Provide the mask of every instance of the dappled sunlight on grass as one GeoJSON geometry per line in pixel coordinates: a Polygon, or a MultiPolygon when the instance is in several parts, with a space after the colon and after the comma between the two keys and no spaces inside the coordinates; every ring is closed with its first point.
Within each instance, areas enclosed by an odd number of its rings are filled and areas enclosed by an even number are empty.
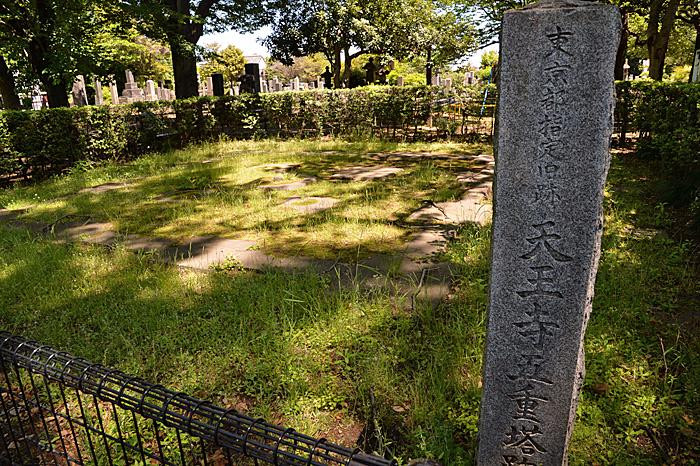
{"type": "MultiPolygon", "coordinates": [[[[338,287],[335,277],[270,270],[260,274],[235,269],[204,274],[165,266],[146,253],[134,254],[119,246],[111,248],[55,243],[22,230],[0,229],[0,326],[86,358],[308,433],[373,450],[388,450],[405,463],[409,458],[432,457],[447,465],[472,463],[476,445],[490,258],[490,227],[471,224],[460,227],[441,258],[456,274],[456,285],[447,301],[437,306],[418,301],[414,307],[404,290],[385,288],[338,287]]],[[[349,259],[375,253],[401,251],[411,231],[400,223],[424,199],[449,199],[458,192],[452,185],[454,171],[470,165],[444,167],[448,162],[411,161],[400,174],[386,180],[354,182],[319,181],[292,192],[258,190],[257,186],[279,175],[261,168],[269,163],[302,163],[297,173],[281,173],[282,181],[327,174],[339,167],[377,162],[362,158],[363,154],[382,151],[476,153],[487,150],[476,146],[327,141],[245,141],[207,145],[139,159],[128,165],[110,164],[30,187],[20,187],[0,193],[0,204],[11,207],[34,205],[25,218],[55,220],[67,213],[112,221],[120,230],[176,239],[206,234],[255,240],[258,248],[277,254],[349,259]],[[307,215],[279,205],[289,196],[327,196],[340,201],[328,210],[307,215]],[[126,189],[61,197],[106,182],[128,182],[126,189]]],[[[594,308],[585,342],[587,370],[571,447],[570,464],[691,464],[698,444],[700,360],[692,297],[698,294],[697,271],[691,267],[691,246],[668,235],[669,211],[655,203],[646,180],[652,168],[614,157],[605,199],[606,224],[594,308]]]]}
{"type": "Polygon", "coordinates": [[[373,160],[372,154],[397,152],[477,155],[485,150],[484,146],[443,143],[423,144],[403,144],[382,142],[296,141],[268,141],[219,142],[166,153],[146,156],[125,165],[111,163],[75,171],[67,176],[50,180],[37,186],[19,187],[0,193],[0,204],[10,208],[29,208],[20,216],[24,221],[71,222],[82,220],[111,223],[118,233],[159,237],[182,243],[193,237],[213,235],[229,238],[244,238],[259,241],[263,251],[279,255],[303,253],[316,258],[348,257],[348,251],[359,246],[366,252],[400,252],[400,238],[408,232],[395,224],[420,206],[423,199],[438,201],[457,199],[466,188],[456,180],[455,174],[469,170],[473,164],[468,159],[440,160],[425,159],[373,160]],[[338,171],[349,166],[397,166],[403,171],[381,180],[340,181],[329,178],[338,171]],[[338,203],[327,211],[311,214],[297,212],[282,204],[291,196],[313,196],[337,199],[338,203]],[[265,189],[260,187],[278,185],[312,178],[311,183],[293,190],[265,189]],[[104,183],[110,183],[117,187],[105,189],[104,183]],[[284,164],[299,165],[285,170],[284,164]],[[366,230],[363,235],[358,235],[358,229],[366,230]]]}

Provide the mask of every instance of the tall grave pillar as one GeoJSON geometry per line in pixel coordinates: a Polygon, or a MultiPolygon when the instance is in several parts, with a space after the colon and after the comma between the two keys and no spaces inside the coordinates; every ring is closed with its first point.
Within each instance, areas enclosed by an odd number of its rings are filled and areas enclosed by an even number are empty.
{"type": "Polygon", "coordinates": [[[103,105],[103,95],[102,84],[100,80],[95,78],[94,82],[95,92],[95,105],[103,105]]]}
{"type": "Polygon", "coordinates": [[[567,450],[584,373],[583,338],[591,307],[601,242],[603,188],[609,165],[609,144],[613,126],[615,57],[620,37],[621,20],[616,7],[588,1],[574,0],[542,0],[537,4],[505,14],[502,26],[500,92],[498,111],[490,297],[479,436],[478,465],[566,465],[567,450]]]}

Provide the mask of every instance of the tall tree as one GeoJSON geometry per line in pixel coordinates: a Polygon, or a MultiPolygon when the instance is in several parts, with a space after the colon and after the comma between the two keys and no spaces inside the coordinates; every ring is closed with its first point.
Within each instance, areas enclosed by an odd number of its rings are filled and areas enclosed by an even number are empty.
{"type": "Polygon", "coordinates": [[[233,29],[241,31],[253,31],[267,23],[272,13],[282,0],[261,0],[257,1],[237,0],[126,0],[126,4],[140,20],[139,24],[145,34],[157,39],[165,40],[170,45],[177,98],[186,98],[198,95],[197,65],[197,43],[204,33],[233,29]]]}
{"type": "Polygon", "coordinates": [[[18,66],[28,69],[34,79],[40,82],[47,94],[50,107],[68,106],[68,89],[77,73],[91,73],[96,71],[95,63],[100,61],[96,38],[97,34],[104,29],[106,24],[115,22],[120,16],[116,14],[117,9],[113,4],[96,0],[16,0],[0,3],[0,50],[18,66]]]}
{"type": "Polygon", "coordinates": [[[426,0],[328,0],[321,2],[310,0],[294,0],[292,7],[279,11],[273,23],[272,32],[265,40],[273,58],[290,66],[294,58],[322,52],[330,64],[334,75],[334,84],[337,88],[343,82],[348,84],[353,59],[368,53],[389,55],[395,58],[409,58],[424,54],[429,46],[446,51],[445,57],[450,54],[457,57],[465,55],[467,49],[473,45],[473,31],[470,24],[455,16],[445,4],[426,0]],[[344,63],[345,70],[341,77],[341,63],[344,63]]]}
{"type": "Polygon", "coordinates": [[[695,61],[695,57],[700,49],[700,2],[697,0],[684,0],[679,8],[678,17],[684,22],[693,26],[695,30],[695,44],[692,59],[691,57],[692,62],[689,80],[692,80],[696,64],[695,61]]]}
{"type": "Polygon", "coordinates": [[[242,51],[231,44],[220,51],[218,44],[211,44],[205,47],[208,49],[207,58],[207,62],[203,64],[199,67],[199,73],[202,78],[208,77],[215,73],[219,73],[223,75],[225,80],[232,89],[234,83],[244,71],[245,60],[242,51]]]}
{"type": "Polygon", "coordinates": [[[646,42],[650,64],[649,67],[649,77],[660,82],[663,78],[664,64],[668,47],[669,40],[676,18],[676,14],[681,0],[651,0],[647,20],[646,42]]]}
{"type": "Polygon", "coordinates": [[[0,97],[2,100],[3,107],[9,109],[20,109],[21,105],[19,97],[16,90],[15,79],[3,56],[0,56],[0,97]]]}

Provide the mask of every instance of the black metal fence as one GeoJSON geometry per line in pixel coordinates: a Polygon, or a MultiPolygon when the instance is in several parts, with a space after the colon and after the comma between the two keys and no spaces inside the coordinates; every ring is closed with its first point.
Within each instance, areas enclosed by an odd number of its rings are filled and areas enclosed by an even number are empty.
{"type": "Polygon", "coordinates": [[[256,464],[260,462],[289,465],[391,465],[395,462],[347,448],[247,416],[233,409],[225,409],[208,402],[145,381],[8,333],[0,332],[0,465],[57,464],[164,464],[191,465],[256,464]]]}

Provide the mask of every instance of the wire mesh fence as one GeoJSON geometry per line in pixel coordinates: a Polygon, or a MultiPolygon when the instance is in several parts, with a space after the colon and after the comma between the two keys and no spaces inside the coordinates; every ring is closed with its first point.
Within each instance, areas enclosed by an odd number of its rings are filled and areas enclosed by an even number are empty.
{"type": "Polygon", "coordinates": [[[5,332],[0,332],[0,465],[68,464],[127,464],[209,465],[269,463],[283,465],[392,465],[396,462],[331,443],[322,438],[316,438],[245,415],[233,409],[225,409],[203,400],[156,385],[126,374],[5,332]]]}

